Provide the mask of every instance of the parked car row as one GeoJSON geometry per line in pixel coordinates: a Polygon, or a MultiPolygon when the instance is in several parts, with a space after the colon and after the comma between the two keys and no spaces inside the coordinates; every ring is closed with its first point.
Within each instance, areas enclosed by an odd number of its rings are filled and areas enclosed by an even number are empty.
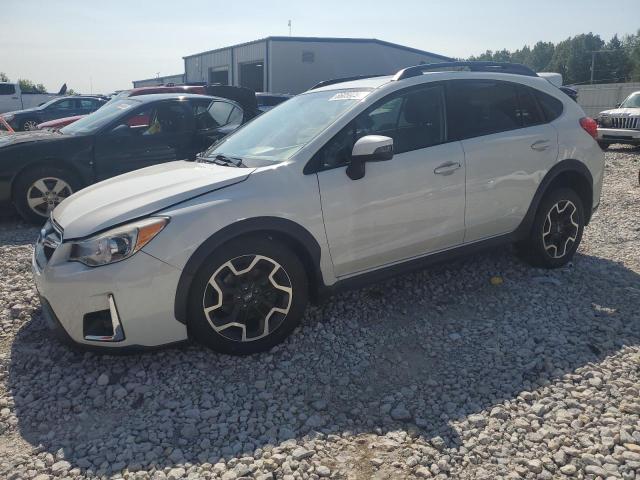
{"type": "Polygon", "coordinates": [[[47,218],[32,257],[34,276],[47,322],[63,339],[87,347],[109,349],[151,347],[194,339],[225,353],[244,354],[266,350],[286,338],[300,322],[307,304],[338,290],[503,243],[514,243],[525,259],[538,267],[557,268],[570,261],[599,202],[604,168],[604,155],[596,142],[597,126],[568,95],[524,66],[486,62],[453,62],[405,68],[394,75],[327,81],[248,121],[247,111],[238,101],[190,94],[156,94],[120,99],[56,132],[17,134],[0,148],[0,190],[8,201],[14,191],[22,214],[31,218],[47,218]],[[79,191],[55,206],[77,188],[99,180],[104,180],[79,191]]]}
{"type": "Polygon", "coordinates": [[[19,214],[27,220],[42,223],[60,202],[82,187],[129,171],[160,163],[183,159],[194,160],[197,154],[259,113],[253,93],[234,87],[215,87],[228,98],[175,93],[139,95],[123,95],[114,99],[92,114],[56,131],[44,131],[28,132],[0,137],[0,205],[14,204],[19,214]]]}

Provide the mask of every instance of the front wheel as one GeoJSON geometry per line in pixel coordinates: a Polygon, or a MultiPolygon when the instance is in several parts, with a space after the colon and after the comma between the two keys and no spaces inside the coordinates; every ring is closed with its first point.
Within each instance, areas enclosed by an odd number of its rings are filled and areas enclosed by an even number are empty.
{"type": "Polygon", "coordinates": [[[531,264],[538,267],[551,268],[558,268],[568,263],[573,257],[581,241],[585,220],[583,203],[575,191],[568,188],[559,188],[547,194],[541,203],[536,214],[529,238],[520,246],[520,250],[531,264]]]}
{"type": "Polygon", "coordinates": [[[20,130],[25,131],[33,131],[37,130],[37,126],[40,122],[37,121],[33,119],[27,119],[23,121],[22,121],[20,125],[20,130]]]}
{"type": "Polygon", "coordinates": [[[231,241],[212,253],[204,263],[195,277],[190,291],[188,329],[192,338],[222,353],[237,354],[249,354],[267,350],[284,340],[300,322],[306,306],[308,297],[308,280],[302,263],[290,249],[275,239],[265,236],[250,236],[231,241]]]}
{"type": "Polygon", "coordinates": [[[13,200],[17,211],[27,222],[43,224],[53,209],[62,201],[80,188],[80,183],[76,176],[67,171],[58,168],[45,166],[31,169],[19,175],[13,185],[13,200]]]}

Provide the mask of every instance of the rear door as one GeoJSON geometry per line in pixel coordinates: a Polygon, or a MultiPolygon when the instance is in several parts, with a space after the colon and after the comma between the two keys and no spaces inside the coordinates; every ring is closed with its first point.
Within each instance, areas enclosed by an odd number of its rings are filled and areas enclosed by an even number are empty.
{"type": "Polygon", "coordinates": [[[85,98],[81,99],[77,99],[78,103],[78,109],[76,115],[87,115],[93,112],[102,106],[103,102],[96,99],[85,98]]]}
{"type": "Polygon", "coordinates": [[[461,140],[465,154],[466,182],[465,243],[513,232],[522,221],[534,195],[540,179],[555,162],[558,154],[558,142],[556,130],[546,122],[531,88],[510,82],[487,80],[459,80],[449,82],[448,93],[453,137],[461,140]]]}
{"type": "Polygon", "coordinates": [[[194,124],[193,114],[187,102],[175,100],[166,100],[144,105],[116,122],[96,136],[95,149],[95,165],[97,178],[102,179],[155,164],[190,158],[193,154],[194,124]]]}

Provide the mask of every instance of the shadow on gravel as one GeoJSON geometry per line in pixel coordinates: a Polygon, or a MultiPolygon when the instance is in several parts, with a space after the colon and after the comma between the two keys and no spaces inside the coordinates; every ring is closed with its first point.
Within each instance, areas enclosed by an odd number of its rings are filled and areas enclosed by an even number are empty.
{"type": "Polygon", "coordinates": [[[196,345],[133,356],[105,356],[75,353],[51,339],[37,315],[19,332],[12,345],[9,381],[21,435],[40,450],[64,457],[72,466],[99,473],[166,467],[185,462],[200,463],[241,456],[291,438],[299,439],[316,431],[327,434],[380,433],[403,429],[416,435],[435,446],[456,446],[460,441],[450,421],[464,421],[468,416],[522,395],[628,345],[640,343],[640,275],[607,259],[579,255],[574,266],[550,272],[528,268],[506,252],[491,252],[485,256],[441,266],[339,296],[308,313],[305,324],[283,345],[268,353],[247,357],[222,356],[196,345]],[[497,287],[489,283],[490,275],[501,274],[505,281],[497,287]]]}

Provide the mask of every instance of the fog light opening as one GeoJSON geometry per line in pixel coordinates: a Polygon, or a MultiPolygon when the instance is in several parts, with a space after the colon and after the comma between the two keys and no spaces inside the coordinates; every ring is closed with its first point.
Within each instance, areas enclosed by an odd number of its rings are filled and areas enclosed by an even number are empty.
{"type": "Polygon", "coordinates": [[[115,303],[113,295],[108,295],[109,309],[92,312],[85,314],[83,320],[83,329],[84,339],[89,341],[108,342],[118,342],[124,340],[124,333],[115,303]]]}

